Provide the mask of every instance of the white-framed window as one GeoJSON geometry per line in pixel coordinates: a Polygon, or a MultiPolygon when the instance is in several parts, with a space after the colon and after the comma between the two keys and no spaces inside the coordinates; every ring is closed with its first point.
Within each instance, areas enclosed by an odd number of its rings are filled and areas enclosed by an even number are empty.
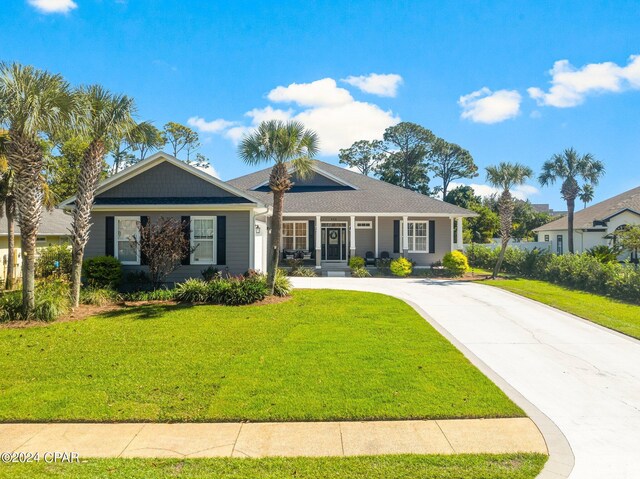
{"type": "Polygon", "coordinates": [[[287,221],[283,222],[282,237],[282,248],[286,250],[308,250],[308,221],[287,221]]]}
{"type": "Polygon", "coordinates": [[[356,229],[372,229],[372,221],[356,221],[355,224],[356,229]]]}
{"type": "Polygon", "coordinates": [[[139,226],[140,217],[137,216],[133,217],[116,217],[115,220],[114,250],[115,256],[123,265],[140,265],[140,259],[139,241],[140,237],[139,226]]]}
{"type": "Polygon", "coordinates": [[[191,264],[216,264],[217,259],[216,236],[216,229],[217,217],[213,216],[192,216],[190,219],[190,245],[193,250],[191,254],[191,264]]]}
{"type": "MultiPolygon", "coordinates": [[[[411,253],[428,253],[428,221],[408,221],[408,251],[411,253]]],[[[401,225],[401,236],[403,231],[402,224],[401,225]]]]}

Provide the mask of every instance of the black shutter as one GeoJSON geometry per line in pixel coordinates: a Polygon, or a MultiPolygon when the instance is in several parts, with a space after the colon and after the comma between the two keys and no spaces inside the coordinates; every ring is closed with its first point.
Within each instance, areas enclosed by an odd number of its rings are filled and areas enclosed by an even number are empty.
{"type": "Polygon", "coordinates": [[[105,241],[105,256],[114,256],[115,232],[114,216],[106,216],[105,241]]]}
{"type": "Polygon", "coordinates": [[[309,220],[308,225],[308,247],[312,254],[315,254],[315,221],[313,220],[309,220]]]}
{"type": "Polygon", "coordinates": [[[393,231],[393,252],[396,253],[400,253],[400,220],[394,220],[393,231]]]}
{"type": "MultiPolygon", "coordinates": [[[[141,265],[148,265],[148,259],[145,253],[146,244],[149,238],[144,238],[141,234],[140,241],[141,239],[140,250],[140,259],[141,265]]],[[[140,216],[140,224],[141,228],[145,228],[149,221],[149,216],[140,216]]]]}
{"type": "Polygon", "coordinates": [[[190,263],[191,248],[190,237],[190,216],[182,216],[181,219],[183,234],[187,241],[189,245],[188,251],[182,259],[181,264],[184,265],[189,265],[190,263]]]}
{"type": "Polygon", "coordinates": [[[435,221],[430,219],[429,224],[429,249],[428,247],[429,253],[435,253],[435,221]]]}
{"type": "Polygon", "coordinates": [[[226,216],[217,216],[217,265],[226,265],[226,216]]]}

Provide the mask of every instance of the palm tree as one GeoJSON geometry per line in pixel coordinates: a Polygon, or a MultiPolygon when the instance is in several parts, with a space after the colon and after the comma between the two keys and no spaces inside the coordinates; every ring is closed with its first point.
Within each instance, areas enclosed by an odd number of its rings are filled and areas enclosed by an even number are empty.
{"type": "Polygon", "coordinates": [[[604,164],[596,159],[589,153],[580,156],[574,148],[569,148],[560,154],[556,154],[543,164],[542,171],[538,179],[542,186],[553,184],[558,180],[562,180],[561,195],[567,204],[568,216],[568,249],[570,253],[574,253],[574,219],[575,201],[582,189],[577,179],[582,178],[588,185],[597,185],[605,171],[604,164]]]}
{"type": "Polygon", "coordinates": [[[261,123],[255,131],[242,139],[239,148],[239,155],[244,162],[250,165],[255,165],[265,162],[274,163],[269,180],[269,186],[273,194],[273,220],[272,229],[273,247],[268,272],[268,281],[273,295],[275,277],[277,272],[281,243],[281,234],[283,217],[284,195],[292,186],[291,175],[289,171],[289,164],[300,178],[310,174],[313,157],[318,153],[318,138],[315,132],[305,129],[304,125],[297,121],[284,122],[277,120],[272,120],[261,123]]]}
{"type": "Polygon", "coordinates": [[[6,149],[8,141],[8,132],[4,130],[0,130],[0,219],[5,213],[7,218],[7,268],[4,289],[13,289],[13,283],[15,275],[14,270],[15,256],[15,223],[16,207],[12,189],[13,183],[13,175],[6,158],[6,149]]]}
{"type": "Polygon", "coordinates": [[[500,270],[508,243],[511,236],[514,201],[510,190],[515,186],[523,184],[534,172],[529,167],[516,163],[501,162],[498,166],[490,166],[486,168],[487,180],[489,184],[497,188],[501,188],[502,192],[498,201],[498,208],[500,219],[501,249],[498,260],[495,265],[492,277],[495,279],[500,270]]]}
{"type": "Polygon", "coordinates": [[[44,153],[40,140],[42,133],[52,134],[69,124],[75,109],[75,99],[68,84],[61,76],[16,63],[11,64],[1,63],[0,68],[0,121],[9,131],[9,139],[6,146],[8,163],[13,173],[13,188],[21,233],[23,298],[23,314],[27,317],[31,317],[35,304],[35,259],[37,234],[42,215],[44,192],[42,177],[44,166],[44,153]]]}
{"type": "Polygon", "coordinates": [[[84,251],[89,235],[91,209],[102,170],[104,159],[108,150],[108,144],[115,138],[121,138],[124,133],[130,130],[136,125],[132,117],[134,110],[134,104],[132,99],[126,96],[112,94],[100,86],[95,85],[79,89],[79,99],[82,109],[82,114],[78,119],[78,125],[79,133],[85,136],[91,142],[85,152],[79,173],[78,186],[73,213],[72,232],[72,303],[75,308],[79,303],[81,280],[81,274],[84,251]]]}
{"type": "Polygon", "coordinates": [[[593,200],[595,192],[593,184],[587,183],[581,187],[579,195],[579,199],[583,202],[585,209],[589,203],[593,200]]]}

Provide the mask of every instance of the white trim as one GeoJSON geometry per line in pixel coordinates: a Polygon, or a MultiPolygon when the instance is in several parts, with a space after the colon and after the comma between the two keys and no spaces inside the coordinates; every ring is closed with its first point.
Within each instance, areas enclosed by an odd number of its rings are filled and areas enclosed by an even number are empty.
{"type": "MultiPolygon", "coordinates": [[[[118,223],[120,220],[135,221],[137,228],[140,222],[140,216],[114,216],[114,257],[119,260],[118,253],[118,244],[120,241],[124,241],[124,239],[120,239],[118,234],[119,230],[118,223]]],[[[138,243],[136,253],[136,261],[128,261],[120,260],[122,265],[134,265],[138,266],[141,264],[140,239],[140,233],[138,229],[135,234],[135,237],[138,243]]]]}
{"type": "MultiPolygon", "coordinates": [[[[343,186],[346,186],[358,191],[358,187],[348,182],[343,179],[336,176],[319,167],[312,163],[311,170],[343,186]]],[[[254,191],[269,184],[269,178],[261,183],[249,189],[252,191],[254,191]]],[[[295,167],[291,167],[287,170],[290,175],[295,173],[295,167]]]]}
{"type": "Polygon", "coordinates": [[[402,237],[403,249],[407,249],[408,253],[415,254],[432,254],[429,249],[429,220],[408,220],[405,227],[404,221],[401,229],[402,233],[402,237]],[[418,238],[426,238],[425,250],[421,250],[409,249],[409,237],[413,238],[412,246],[415,247],[415,225],[419,223],[425,225],[426,236],[418,236],[418,238]],[[408,235],[409,226],[411,223],[413,226],[413,235],[408,235]],[[405,244],[405,239],[404,235],[406,231],[406,248],[404,248],[405,244]]]}
{"type": "Polygon", "coordinates": [[[211,240],[204,240],[212,243],[212,261],[196,261],[194,258],[195,249],[190,254],[190,264],[195,265],[217,265],[217,216],[190,216],[189,220],[190,226],[189,225],[190,237],[190,248],[195,242],[194,233],[193,222],[197,220],[213,220],[213,232],[211,240]]]}
{"type": "Polygon", "coordinates": [[[296,229],[295,225],[299,223],[301,224],[305,224],[305,245],[304,250],[309,251],[309,220],[297,220],[293,221],[283,221],[283,227],[281,230],[281,240],[280,242],[282,250],[289,249],[284,247],[283,242],[284,236],[285,238],[284,231],[284,224],[293,224],[293,234],[292,238],[294,239],[294,248],[290,248],[293,250],[299,250],[295,246],[296,241],[295,241],[298,237],[296,234],[296,229]]]}
{"type": "Polygon", "coordinates": [[[375,258],[379,258],[379,225],[378,216],[375,216],[375,258]]]}
{"type": "MultiPolygon", "coordinates": [[[[261,206],[265,206],[262,202],[251,196],[245,192],[186,163],[164,152],[158,152],[130,167],[124,169],[100,183],[95,194],[97,196],[122,183],[164,162],[167,162],[188,172],[236,196],[245,198],[261,206]]],[[[70,206],[76,199],[76,195],[62,202],[59,206],[64,207],[70,206]]]]}
{"type": "Polygon", "coordinates": [[[351,216],[350,219],[350,226],[349,245],[349,250],[351,251],[355,251],[356,247],[355,234],[355,216],[351,216]]]}
{"type": "MultiPolygon", "coordinates": [[[[250,211],[249,232],[249,255],[250,261],[253,265],[252,269],[256,269],[255,252],[255,243],[256,229],[255,214],[254,210],[250,211]]],[[[217,250],[217,244],[216,247],[217,250]]]]}
{"type": "Polygon", "coordinates": [[[401,229],[400,227],[401,235],[401,248],[404,255],[404,251],[408,252],[409,248],[408,243],[408,226],[409,222],[408,220],[408,216],[403,216],[401,223],[401,229]]]}
{"type": "Polygon", "coordinates": [[[403,217],[405,216],[412,217],[441,218],[472,217],[477,217],[478,213],[446,213],[432,213],[422,212],[418,213],[412,212],[395,212],[391,213],[377,212],[337,212],[284,212],[283,216],[315,216],[317,215],[335,217],[342,217],[357,216],[364,217],[369,216],[392,217],[403,217]]]}

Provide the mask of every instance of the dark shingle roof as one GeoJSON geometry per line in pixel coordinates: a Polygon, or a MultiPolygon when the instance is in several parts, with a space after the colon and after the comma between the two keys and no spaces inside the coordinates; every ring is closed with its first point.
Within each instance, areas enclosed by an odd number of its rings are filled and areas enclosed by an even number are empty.
{"type": "MultiPolygon", "coordinates": [[[[328,190],[322,187],[315,189],[307,187],[287,192],[285,196],[285,212],[292,213],[411,213],[442,215],[475,216],[473,212],[428,196],[397,186],[324,162],[315,160],[314,163],[317,168],[355,187],[355,189],[345,188],[328,190]]],[[[272,205],[272,194],[263,188],[251,190],[268,180],[272,168],[267,168],[257,172],[227,181],[233,186],[249,192],[267,204],[272,205]]]]}
{"type": "MultiPolygon", "coordinates": [[[[625,210],[631,210],[640,213],[640,187],[635,188],[576,212],[574,215],[574,229],[589,229],[599,226],[593,222],[605,220],[614,215],[625,210]]],[[[543,231],[568,230],[568,217],[564,217],[546,224],[533,231],[543,231]]]]}
{"type": "MultiPolygon", "coordinates": [[[[43,210],[42,219],[38,232],[38,236],[65,236],[70,234],[69,230],[71,226],[72,218],[71,216],[66,214],[60,209],[55,209],[51,211],[43,210]]],[[[7,223],[6,216],[0,219],[0,236],[7,236],[7,223]]],[[[19,236],[20,232],[17,220],[15,223],[15,234],[19,236]]]]}

